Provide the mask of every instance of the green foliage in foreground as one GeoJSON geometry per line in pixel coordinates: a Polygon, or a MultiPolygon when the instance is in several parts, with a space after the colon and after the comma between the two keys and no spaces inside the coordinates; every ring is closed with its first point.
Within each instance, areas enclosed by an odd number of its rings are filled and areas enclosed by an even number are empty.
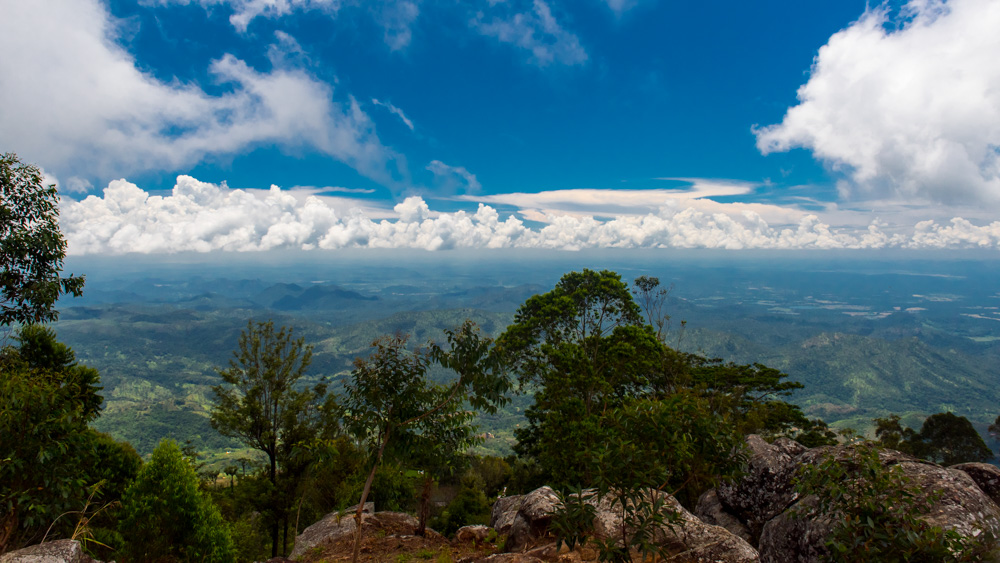
{"type": "Polygon", "coordinates": [[[0,325],[45,323],[56,319],[58,315],[53,306],[61,294],[81,295],[85,279],[81,276],[60,276],[68,244],[58,228],[59,198],[55,185],[44,186],[41,169],[33,165],[22,163],[14,153],[0,154],[0,325]]]}
{"type": "Polygon", "coordinates": [[[813,508],[798,509],[797,517],[829,515],[835,524],[825,544],[830,553],[830,561],[848,563],[927,563],[980,561],[989,548],[985,542],[928,524],[916,515],[930,511],[936,496],[922,497],[923,491],[907,477],[898,465],[886,467],[880,462],[878,447],[870,442],[852,446],[847,460],[830,456],[820,464],[801,466],[795,488],[801,496],[815,495],[817,502],[813,508]]]}
{"type": "Polygon", "coordinates": [[[154,451],[151,459],[142,469],[134,482],[124,493],[120,531],[127,543],[120,553],[127,562],[152,562],[194,561],[210,563],[227,563],[235,561],[234,547],[229,527],[214,504],[199,489],[198,477],[175,442],[165,439],[154,451]]]}
{"type": "Polygon", "coordinates": [[[72,350],[57,341],[51,329],[32,325],[23,327],[15,339],[16,347],[5,347],[0,353],[0,551],[40,540],[47,526],[64,513],[83,509],[89,490],[97,481],[89,481],[79,466],[91,462],[95,445],[87,425],[98,416],[101,402],[98,371],[77,364],[72,350]]]}

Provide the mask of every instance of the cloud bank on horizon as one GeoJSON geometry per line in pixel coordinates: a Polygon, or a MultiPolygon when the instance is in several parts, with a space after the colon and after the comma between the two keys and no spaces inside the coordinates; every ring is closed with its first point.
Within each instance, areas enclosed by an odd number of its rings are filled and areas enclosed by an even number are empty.
{"type": "MultiPolygon", "coordinates": [[[[865,228],[833,229],[814,214],[798,213],[791,224],[771,226],[760,214],[739,204],[723,205],[699,198],[717,187],[697,188],[673,194],[630,194],[634,207],[653,206],[660,197],[663,203],[648,213],[635,212],[601,220],[592,216],[552,212],[537,215],[548,223],[534,228],[511,213],[503,219],[496,208],[479,202],[477,211],[433,212],[421,196],[409,196],[388,213],[352,207],[350,200],[319,195],[316,190],[234,190],[181,175],[169,196],[153,195],[124,180],[113,181],[104,191],[103,197],[90,196],[81,201],[63,201],[61,226],[68,239],[70,255],[272,250],[276,249],[409,248],[432,251],[454,249],[540,248],[571,251],[601,248],[817,249],[952,248],[1000,248],[1000,221],[980,227],[958,217],[945,224],[922,220],[907,232],[892,233],[876,220],[865,228]],[[709,207],[698,209],[706,201],[709,207]]],[[[540,194],[551,205],[558,206],[557,198],[567,199],[565,194],[540,194]]],[[[577,203],[585,207],[589,194],[578,194],[577,203]]],[[[510,201],[522,199],[525,194],[512,194],[510,201]]]]}
{"type": "MultiPolygon", "coordinates": [[[[754,153],[741,161],[753,172],[727,174],[731,179],[675,178],[687,188],[661,189],[664,172],[687,176],[685,146],[713,124],[695,119],[682,130],[680,114],[723,115],[742,101],[703,95],[704,107],[666,107],[660,102],[709,79],[694,73],[664,87],[660,60],[702,56],[693,44],[658,53],[634,68],[616,69],[664,41],[651,14],[663,6],[655,0],[478,0],[452,4],[405,0],[124,0],[132,15],[115,16],[103,0],[0,0],[0,49],[18,56],[0,57],[0,143],[43,167],[64,194],[62,222],[73,254],[99,253],[266,250],[276,248],[547,248],[571,250],[611,247],[730,248],[1000,248],[1000,98],[1000,4],[993,0],[909,0],[898,10],[865,7],[834,32],[823,33],[805,83],[795,77],[798,103],[752,129],[757,145],[745,138],[751,123],[718,125],[754,153]],[[176,9],[208,25],[223,17],[225,30],[201,36],[161,38],[164,45],[205,42],[201,59],[164,62],[142,48],[138,21],[146,14],[165,35],[176,9]],[[199,166],[219,176],[234,160],[254,153],[279,164],[242,173],[281,185],[337,183],[332,189],[238,189],[193,179],[199,166]],[[336,178],[267,178],[296,169],[308,157],[333,162],[351,174],[336,178]],[[818,185],[796,183],[796,165],[796,152],[827,167],[818,185]],[[346,43],[337,45],[305,33],[303,22],[335,28],[346,43]],[[338,47],[358,45],[371,27],[381,51],[345,53],[338,47]],[[641,126],[659,111],[669,116],[643,135],[618,123],[641,126]],[[489,89],[511,83],[511,89],[491,99],[489,89]],[[653,34],[629,44],[646,23],[653,34]],[[164,178],[177,178],[168,196],[162,193],[164,178]],[[601,176],[604,152],[615,171],[601,176]],[[472,83],[464,99],[447,95],[472,83]],[[157,174],[162,185],[139,188],[157,174]],[[646,147],[662,140],[664,148],[657,154],[646,147]],[[444,68],[458,77],[446,83],[444,68]]],[[[719,163],[736,156],[732,143],[711,156],[719,163]]],[[[739,59],[739,42],[719,51],[727,58],[739,59]]]]}

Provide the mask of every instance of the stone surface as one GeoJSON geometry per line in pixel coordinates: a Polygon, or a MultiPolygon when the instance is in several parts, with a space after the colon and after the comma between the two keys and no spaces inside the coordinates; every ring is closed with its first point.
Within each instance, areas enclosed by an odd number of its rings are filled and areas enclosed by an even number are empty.
{"type": "Polygon", "coordinates": [[[24,548],[19,550],[0,555],[0,563],[84,563],[85,560],[90,562],[90,557],[86,558],[78,541],[72,540],[58,540],[24,548]]]}
{"type": "Polygon", "coordinates": [[[950,469],[958,470],[968,474],[980,489],[997,504],[1000,505],[1000,468],[993,465],[982,463],[964,463],[956,465],[950,467],[950,469]]]}
{"type": "MultiPolygon", "coordinates": [[[[354,512],[344,512],[328,513],[324,518],[311,525],[295,538],[293,549],[290,555],[292,559],[300,557],[310,549],[327,540],[335,540],[352,534],[357,530],[354,512]]],[[[363,514],[363,518],[371,518],[369,514],[363,514]]]]}
{"type": "Polygon", "coordinates": [[[524,550],[533,542],[546,534],[552,513],[559,502],[558,497],[552,489],[546,486],[520,496],[515,500],[505,501],[501,499],[495,504],[491,521],[491,525],[500,533],[508,535],[505,545],[506,552],[519,552],[524,550]]]}
{"type": "MultiPolygon", "coordinates": [[[[914,488],[924,494],[930,509],[916,516],[932,525],[955,531],[966,536],[978,536],[984,532],[997,536],[1000,531],[1000,507],[987,496],[967,473],[954,469],[949,469],[890,450],[882,450],[878,456],[883,467],[899,466],[914,488]],[[931,495],[935,495],[934,503],[930,503],[931,495]]],[[[787,510],[767,522],[763,528],[759,542],[759,550],[762,561],[781,563],[822,561],[828,557],[825,541],[835,522],[830,515],[811,513],[818,500],[811,496],[799,500],[787,510]],[[800,515],[793,516],[793,511],[800,515]]],[[[849,445],[812,449],[796,458],[796,464],[819,464],[827,455],[848,460],[852,449],[849,445]]]]}
{"type": "Polygon", "coordinates": [[[746,473],[743,477],[735,481],[723,483],[717,488],[717,495],[725,510],[735,516],[747,526],[754,545],[759,537],[765,523],[785,510],[797,497],[791,482],[797,466],[793,459],[809,450],[805,447],[786,439],[778,440],[773,444],[769,444],[757,435],[751,435],[746,438],[748,461],[746,473]]]}
{"type": "Polygon", "coordinates": [[[711,489],[700,495],[694,514],[705,523],[722,527],[749,543],[753,541],[749,529],[735,516],[726,511],[719,498],[715,489],[711,489]]]}
{"type": "Polygon", "coordinates": [[[499,533],[503,535],[508,534],[513,524],[524,495],[513,495],[511,496],[499,498],[494,504],[491,515],[490,527],[494,528],[499,533]]]}
{"type": "Polygon", "coordinates": [[[483,525],[472,525],[468,526],[463,526],[456,531],[455,538],[457,542],[471,542],[480,543],[484,541],[490,533],[491,529],[490,527],[483,525]]]}
{"type": "MultiPolygon", "coordinates": [[[[682,524],[662,527],[654,533],[654,540],[656,544],[664,547],[679,560],[695,562],[705,562],[746,563],[759,561],[756,551],[745,541],[721,527],[707,524],[682,507],[672,496],[651,490],[650,495],[658,495],[669,511],[677,512],[682,524]]],[[[558,499],[551,489],[545,487],[523,496],[519,502],[508,502],[503,504],[507,513],[517,511],[514,516],[504,515],[494,510],[494,523],[504,518],[513,521],[509,531],[506,546],[509,551],[519,552],[534,548],[528,554],[536,554],[547,560],[558,555],[558,560],[572,561],[587,560],[580,550],[570,553],[559,554],[551,538],[545,539],[552,513],[558,505],[558,499]]],[[[622,519],[620,506],[613,507],[610,495],[599,499],[595,497],[587,501],[595,507],[593,538],[601,540],[619,538],[622,533],[622,519]]]]}

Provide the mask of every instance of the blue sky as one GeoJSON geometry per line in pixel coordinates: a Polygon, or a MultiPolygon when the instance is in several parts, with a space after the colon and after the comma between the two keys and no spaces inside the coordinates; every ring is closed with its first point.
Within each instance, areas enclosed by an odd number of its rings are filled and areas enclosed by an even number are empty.
{"type": "Polygon", "coordinates": [[[41,0],[1,0],[0,49],[15,54],[0,61],[0,147],[40,166],[64,194],[63,226],[74,254],[363,247],[541,247],[573,250],[597,247],[846,248],[1000,247],[1000,68],[1000,3],[990,0],[916,0],[869,6],[860,1],[677,2],[662,0],[41,0]]]}

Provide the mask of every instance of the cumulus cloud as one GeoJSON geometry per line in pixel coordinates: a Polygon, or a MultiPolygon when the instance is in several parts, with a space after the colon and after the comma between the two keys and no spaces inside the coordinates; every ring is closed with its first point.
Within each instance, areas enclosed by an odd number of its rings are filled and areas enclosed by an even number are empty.
{"type": "Polygon", "coordinates": [[[869,8],[857,22],[832,36],[816,55],[809,79],[798,91],[799,104],[789,109],[781,123],[756,130],[757,144],[763,154],[803,147],[849,176],[846,195],[858,198],[882,198],[940,202],[951,204],[982,202],[1000,203],[1000,38],[1000,3],[993,0],[910,0],[896,21],[891,21],[886,7],[869,8]]]}
{"type": "Polygon", "coordinates": [[[332,88],[297,68],[276,68],[268,73],[259,72],[230,54],[212,62],[209,71],[226,92],[213,96],[196,85],[162,81],[138,69],[131,55],[114,42],[115,24],[100,0],[38,0],[6,3],[0,23],[0,50],[18,55],[0,57],[0,76],[8,77],[0,91],[0,141],[16,146],[24,158],[43,163],[57,174],[70,171],[77,176],[121,174],[144,170],[188,167],[210,154],[234,154],[262,144],[311,147],[350,165],[363,174],[384,183],[393,182],[395,154],[380,143],[371,120],[352,97],[335,103],[332,88]]]}
{"type": "Polygon", "coordinates": [[[475,211],[435,212],[421,196],[410,196],[391,209],[363,208],[360,201],[319,195],[317,190],[242,190],[201,182],[188,176],[180,176],[169,195],[152,195],[124,179],[111,182],[100,197],[92,195],[81,201],[63,200],[60,224],[68,240],[70,254],[173,253],[177,252],[254,251],[277,249],[402,248],[441,250],[460,248],[539,248],[569,250],[608,248],[842,249],[851,248],[1000,248],[1000,221],[980,226],[959,217],[945,223],[924,220],[905,233],[875,221],[863,228],[835,228],[814,214],[800,213],[793,222],[779,226],[750,209],[718,203],[715,210],[700,209],[678,200],[645,214],[620,215],[603,220],[587,215],[554,214],[543,226],[533,228],[512,213],[502,217],[495,207],[479,202],[475,211]]]}
{"type": "Polygon", "coordinates": [[[522,10],[515,8],[516,2],[490,2],[491,6],[488,10],[478,12],[470,24],[482,34],[525,50],[530,53],[532,62],[540,66],[545,66],[555,63],[569,65],[583,64],[588,60],[588,56],[578,37],[563,27],[557,20],[548,4],[543,0],[533,0],[531,8],[522,10]]]}
{"type": "Polygon", "coordinates": [[[415,127],[413,123],[405,114],[402,109],[401,109],[389,102],[380,101],[379,99],[373,98],[372,103],[378,106],[386,108],[391,113],[400,118],[403,122],[411,131],[415,130],[415,127]]]}

